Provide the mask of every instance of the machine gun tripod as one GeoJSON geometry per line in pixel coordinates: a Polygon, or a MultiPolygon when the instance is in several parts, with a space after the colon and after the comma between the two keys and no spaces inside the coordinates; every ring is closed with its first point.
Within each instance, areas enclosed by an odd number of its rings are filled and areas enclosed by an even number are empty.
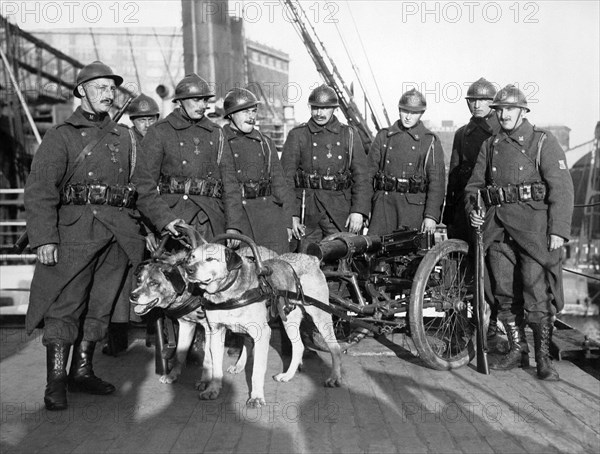
{"type": "MultiPolygon", "coordinates": [[[[434,244],[433,235],[411,230],[401,230],[385,236],[341,234],[333,235],[316,244],[309,245],[306,252],[319,258],[330,288],[330,305],[323,308],[332,313],[336,321],[338,339],[347,345],[357,342],[369,331],[377,335],[399,331],[411,337],[419,355],[428,367],[442,371],[467,365],[475,356],[475,336],[477,328],[474,293],[475,285],[473,264],[465,241],[453,239],[434,244]]],[[[323,341],[313,336],[313,344],[319,346],[323,341]]]]}

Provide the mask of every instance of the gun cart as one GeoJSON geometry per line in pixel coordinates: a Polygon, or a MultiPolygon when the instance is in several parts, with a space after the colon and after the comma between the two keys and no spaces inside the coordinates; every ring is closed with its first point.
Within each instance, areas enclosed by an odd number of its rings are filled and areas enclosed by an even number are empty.
{"type": "MultiPolygon", "coordinates": [[[[377,335],[394,332],[403,332],[412,338],[419,355],[429,368],[447,370],[468,364],[475,355],[475,334],[476,328],[473,268],[472,260],[468,254],[468,243],[453,239],[434,244],[433,235],[411,230],[401,230],[385,236],[355,235],[344,233],[333,235],[316,244],[310,244],[306,252],[319,258],[330,287],[330,311],[334,317],[338,339],[347,347],[359,341],[369,330],[377,335]]],[[[323,341],[313,336],[313,344],[318,347],[323,341]]]]}

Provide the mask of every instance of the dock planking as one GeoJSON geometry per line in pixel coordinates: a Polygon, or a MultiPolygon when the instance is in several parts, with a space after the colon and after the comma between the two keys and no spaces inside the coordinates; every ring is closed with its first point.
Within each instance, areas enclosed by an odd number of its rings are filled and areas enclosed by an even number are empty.
{"type": "MultiPolygon", "coordinates": [[[[451,371],[435,371],[427,368],[404,347],[389,348],[388,342],[367,338],[343,357],[344,388],[328,389],[322,385],[329,373],[330,359],[329,354],[305,353],[303,370],[289,383],[277,383],[270,378],[282,370],[289,359],[280,357],[279,331],[274,331],[265,386],[266,406],[259,409],[247,408],[249,369],[237,375],[226,374],[222,396],[214,401],[200,401],[193,386],[202,371],[199,365],[185,368],[179,382],[172,385],[161,384],[154,372],[153,350],[145,346],[143,336],[140,332],[127,352],[115,358],[96,353],[95,369],[98,375],[116,385],[119,390],[111,397],[69,393],[69,409],[63,412],[47,412],[42,399],[45,383],[45,355],[39,334],[27,338],[21,329],[2,329],[0,347],[0,391],[1,409],[0,450],[4,453],[186,453],[209,452],[259,453],[304,452],[364,452],[421,453],[444,452],[471,453],[562,452],[583,453],[600,451],[600,382],[567,361],[554,362],[562,381],[546,383],[535,378],[535,367],[480,375],[470,366],[451,371]]],[[[224,364],[232,364],[236,359],[227,357],[224,364]]]]}

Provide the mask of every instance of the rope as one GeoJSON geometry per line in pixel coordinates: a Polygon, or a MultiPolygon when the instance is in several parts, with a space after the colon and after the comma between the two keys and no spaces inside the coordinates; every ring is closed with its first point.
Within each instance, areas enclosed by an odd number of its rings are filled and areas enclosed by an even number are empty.
{"type": "Polygon", "coordinates": [[[600,277],[597,277],[578,272],[570,269],[563,268],[563,271],[570,272],[570,273],[585,277],[588,279],[597,280],[595,281],[600,281],[600,277]]]}
{"type": "Polygon", "coordinates": [[[600,204],[600,202],[594,202],[596,203],[586,204],[576,204],[575,203],[574,208],[583,208],[588,207],[599,206],[600,204]]]}
{"type": "Polygon", "coordinates": [[[363,53],[368,65],[370,72],[372,78],[378,93],[380,101],[382,106],[383,112],[389,127],[391,124],[383,99],[379,86],[376,79],[362,39],[352,12],[350,5],[348,1],[346,1],[347,7],[355,29],[356,35],[358,37],[363,53]]]}

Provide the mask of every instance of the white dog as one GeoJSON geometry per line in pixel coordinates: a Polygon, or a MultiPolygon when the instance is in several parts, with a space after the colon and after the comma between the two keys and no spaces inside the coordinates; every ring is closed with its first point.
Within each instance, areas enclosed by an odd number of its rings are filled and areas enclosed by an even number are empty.
{"type": "MultiPolygon", "coordinates": [[[[200,394],[200,399],[216,399],[222,389],[224,341],[224,331],[227,327],[232,331],[249,335],[254,340],[254,365],[250,396],[247,405],[259,407],[265,404],[264,393],[264,377],[266,372],[271,330],[268,324],[268,308],[264,301],[269,298],[263,293],[257,270],[258,264],[220,244],[206,243],[197,247],[189,254],[185,267],[188,279],[205,291],[204,298],[210,303],[205,306],[208,327],[207,338],[208,350],[211,356],[212,372],[206,387],[200,394]]],[[[299,296],[298,280],[307,299],[313,298],[328,305],[329,292],[326,280],[315,257],[289,253],[262,263],[272,272],[268,277],[268,285],[280,293],[290,291],[289,301],[294,307],[284,320],[284,326],[292,345],[292,359],[287,372],[275,375],[274,380],[285,382],[292,379],[301,362],[304,346],[299,333],[300,323],[305,315],[309,314],[332,354],[332,372],[325,385],[333,388],[342,384],[341,367],[341,349],[335,337],[331,315],[323,310],[307,303],[305,306],[299,296]]]]}

